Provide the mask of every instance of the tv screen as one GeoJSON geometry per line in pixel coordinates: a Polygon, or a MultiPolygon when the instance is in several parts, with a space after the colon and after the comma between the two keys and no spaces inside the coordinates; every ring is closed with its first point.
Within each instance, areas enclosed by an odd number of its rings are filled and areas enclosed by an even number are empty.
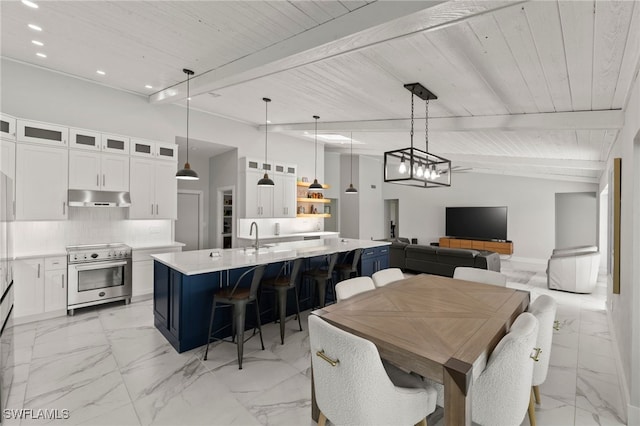
{"type": "Polygon", "coordinates": [[[489,240],[507,240],[507,207],[446,207],[446,235],[449,237],[489,240]]]}

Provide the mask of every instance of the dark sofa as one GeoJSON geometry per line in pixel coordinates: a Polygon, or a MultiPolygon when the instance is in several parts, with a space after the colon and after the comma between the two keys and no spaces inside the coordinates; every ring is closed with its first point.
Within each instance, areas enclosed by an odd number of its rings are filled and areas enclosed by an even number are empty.
{"type": "Polygon", "coordinates": [[[441,247],[410,244],[396,240],[392,240],[390,250],[390,266],[412,271],[420,272],[451,277],[456,267],[461,266],[473,267],[500,272],[500,259],[499,254],[488,251],[482,251],[466,249],[454,249],[441,247]]]}

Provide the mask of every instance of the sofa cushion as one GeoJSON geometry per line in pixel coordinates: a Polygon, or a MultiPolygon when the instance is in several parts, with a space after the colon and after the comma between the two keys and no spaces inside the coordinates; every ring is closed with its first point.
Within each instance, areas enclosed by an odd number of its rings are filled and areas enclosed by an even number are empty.
{"type": "Polygon", "coordinates": [[[405,254],[407,259],[416,259],[433,262],[438,262],[437,252],[438,248],[430,246],[414,245],[407,245],[405,248],[405,254]]]}
{"type": "Polygon", "coordinates": [[[442,248],[438,248],[437,253],[437,258],[439,263],[447,265],[460,266],[467,266],[474,267],[475,257],[480,253],[475,250],[458,249],[442,248]]]}

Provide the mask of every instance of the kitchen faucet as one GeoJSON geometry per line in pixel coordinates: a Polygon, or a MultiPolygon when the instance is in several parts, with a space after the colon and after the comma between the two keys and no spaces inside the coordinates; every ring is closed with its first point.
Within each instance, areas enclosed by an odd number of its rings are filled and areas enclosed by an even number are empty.
{"type": "Polygon", "coordinates": [[[250,226],[250,236],[252,236],[253,230],[254,225],[255,225],[256,233],[255,241],[254,245],[253,245],[256,251],[259,249],[259,245],[258,228],[258,224],[254,221],[253,221],[250,226]]]}

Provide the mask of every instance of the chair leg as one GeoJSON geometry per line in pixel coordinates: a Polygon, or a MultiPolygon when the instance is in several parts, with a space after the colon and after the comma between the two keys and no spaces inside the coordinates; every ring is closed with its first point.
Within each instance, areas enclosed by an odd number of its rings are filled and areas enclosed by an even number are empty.
{"type": "Polygon", "coordinates": [[[212,309],[210,321],[210,325],[208,333],[208,340],[207,345],[203,359],[204,360],[206,361],[207,359],[209,346],[211,341],[211,336],[214,319],[215,309],[216,305],[215,300],[215,296],[214,299],[212,303],[212,309]]]}
{"type": "Polygon", "coordinates": [[[316,279],[315,281],[317,285],[318,289],[319,303],[320,308],[324,308],[325,306],[326,288],[326,284],[327,280],[325,279],[316,279]]]}
{"type": "Polygon", "coordinates": [[[534,405],[534,394],[532,390],[530,397],[530,399],[528,409],[528,414],[529,418],[530,426],[536,426],[535,408],[534,405]]]}
{"type": "Polygon", "coordinates": [[[280,328],[281,344],[284,345],[285,324],[286,312],[287,292],[286,288],[277,288],[278,296],[278,308],[279,312],[280,328]]]}
{"type": "Polygon", "coordinates": [[[535,400],[537,404],[541,404],[541,399],[538,385],[534,386],[533,387],[533,393],[534,391],[535,400]]]}
{"type": "Polygon", "coordinates": [[[327,418],[326,417],[322,411],[320,411],[318,419],[318,426],[326,426],[326,422],[327,418]]]}
{"type": "Polygon", "coordinates": [[[234,313],[234,319],[236,331],[237,349],[237,353],[238,359],[239,369],[242,369],[243,351],[244,337],[244,333],[246,313],[246,303],[239,303],[233,305],[234,313]]]}
{"type": "Polygon", "coordinates": [[[262,350],[264,350],[265,349],[263,339],[261,327],[261,323],[259,307],[259,303],[256,298],[255,302],[258,327],[262,350]]]}
{"type": "Polygon", "coordinates": [[[295,297],[297,313],[297,317],[299,324],[300,331],[303,331],[301,324],[301,319],[299,301],[299,296],[297,287],[294,287],[295,293],[295,297]]]}

